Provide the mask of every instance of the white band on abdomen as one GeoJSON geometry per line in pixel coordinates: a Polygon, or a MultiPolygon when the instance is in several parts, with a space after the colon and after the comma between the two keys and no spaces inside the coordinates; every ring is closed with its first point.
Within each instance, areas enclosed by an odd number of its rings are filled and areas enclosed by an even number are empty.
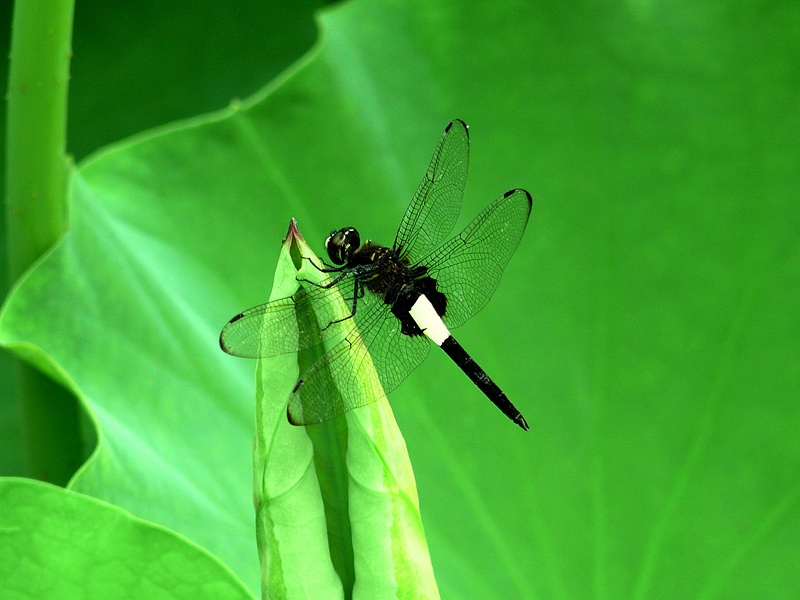
{"type": "Polygon", "coordinates": [[[425,295],[421,295],[416,301],[410,310],[410,314],[420,329],[422,329],[426,336],[439,346],[451,335],[441,318],[425,295]]]}

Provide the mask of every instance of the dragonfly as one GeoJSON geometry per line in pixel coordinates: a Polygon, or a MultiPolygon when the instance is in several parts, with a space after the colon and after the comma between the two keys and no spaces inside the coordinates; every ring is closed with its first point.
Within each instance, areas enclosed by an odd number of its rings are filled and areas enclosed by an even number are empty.
{"type": "Polygon", "coordinates": [[[319,283],[298,279],[303,284],[293,296],[267,302],[236,314],[223,328],[219,339],[222,350],[234,356],[256,358],[301,351],[323,344],[324,351],[302,374],[291,393],[287,409],[288,421],[295,425],[310,425],[323,422],[370,403],[394,390],[427,357],[432,343],[440,347],[492,403],[523,430],[530,429],[526,420],[501,389],[450,333],[483,308],[496,290],[504,270],[523,236],[532,208],[532,196],[522,188],[511,189],[493,201],[458,234],[448,238],[459,215],[467,177],[469,157],[469,129],[462,120],[452,120],[441,135],[429,165],[403,217],[391,246],[378,245],[369,240],[362,244],[358,229],[347,227],[332,231],[324,243],[329,261],[316,268],[325,275],[319,283]],[[365,372],[374,366],[380,385],[370,385],[365,372]]]}

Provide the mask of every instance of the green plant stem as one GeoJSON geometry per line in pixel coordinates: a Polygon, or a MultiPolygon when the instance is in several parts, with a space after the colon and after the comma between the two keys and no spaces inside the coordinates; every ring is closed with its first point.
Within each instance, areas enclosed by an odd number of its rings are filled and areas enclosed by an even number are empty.
{"type": "MultiPolygon", "coordinates": [[[[66,155],[66,115],[74,0],[17,0],[14,11],[9,72],[7,131],[7,215],[9,271],[10,282],[16,281],[66,230],[68,217],[67,200],[70,162],[66,155]]],[[[66,483],[80,460],[77,407],[65,390],[25,364],[19,364],[17,369],[20,404],[26,459],[31,475],[56,483],[66,483]]]]}
{"type": "Polygon", "coordinates": [[[9,249],[9,273],[11,281],[18,279],[25,270],[62,235],[66,227],[66,199],[69,165],[65,152],[67,103],[72,19],[74,0],[20,0],[15,4],[9,72],[7,138],[7,220],[9,249]]]}

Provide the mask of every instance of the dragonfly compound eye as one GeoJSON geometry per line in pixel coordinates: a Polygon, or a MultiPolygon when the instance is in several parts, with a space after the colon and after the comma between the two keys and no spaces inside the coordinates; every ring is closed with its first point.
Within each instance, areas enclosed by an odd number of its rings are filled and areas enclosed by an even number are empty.
{"type": "Polygon", "coordinates": [[[360,236],[356,228],[348,227],[332,233],[326,240],[325,245],[330,259],[334,264],[341,265],[347,264],[353,255],[360,246],[360,236]]]}

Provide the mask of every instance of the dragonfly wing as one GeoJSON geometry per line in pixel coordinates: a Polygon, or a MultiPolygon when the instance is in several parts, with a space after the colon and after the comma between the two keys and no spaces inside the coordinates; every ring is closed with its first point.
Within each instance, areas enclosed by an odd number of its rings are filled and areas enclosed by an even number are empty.
{"type": "Polygon", "coordinates": [[[431,346],[424,336],[410,337],[401,333],[399,321],[392,314],[389,306],[378,297],[371,297],[375,301],[364,311],[360,301],[357,315],[358,329],[354,329],[328,352],[316,361],[301,377],[301,384],[291,396],[288,409],[290,421],[298,425],[308,425],[329,420],[352,409],[366,405],[384,396],[396,388],[426,357],[431,346]],[[373,365],[377,374],[377,379],[369,374],[373,365]]]}
{"type": "Polygon", "coordinates": [[[355,325],[350,318],[342,322],[342,327],[327,327],[331,323],[341,319],[341,297],[352,303],[354,288],[353,278],[347,275],[337,285],[333,285],[333,279],[329,278],[320,284],[305,284],[293,296],[276,300],[250,308],[232,318],[225,326],[220,335],[220,345],[224,351],[235,356],[250,358],[274,356],[313,347],[326,341],[337,335],[343,336],[355,325]]]}
{"type": "Polygon", "coordinates": [[[454,120],[447,126],[438,143],[426,173],[419,185],[398,229],[394,245],[403,255],[414,257],[426,255],[443,241],[453,228],[459,214],[467,177],[469,154],[469,137],[466,124],[459,120],[454,120]]]}
{"type": "Polygon", "coordinates": [[[295,304],[292,297],[288,297],[250,308],[235,316],[224,326],[219,339],[220,347],[227,353],[238,357],[255,358],[261,356],[271,356],[289,352],[297,349],[297,327],[295,313],[295,304]],[[287,331],[286,336],[272,340],[267,339],[262,334],[269,322],[271,328],[287,331]]]}
{"type": "Polygon", "coordinates": [[[437,280],[437,288],[447,296],[447,308],[443,321],[451,328],[458,327],[485,306],[496,289],[504,269],[517,247],[525,230],[532,207],[532,198],[526,190],[515,189],[507,192],[487,206],[461,233],[446,242],[420,262],[428,267],[428,274],[437,280]]]}

